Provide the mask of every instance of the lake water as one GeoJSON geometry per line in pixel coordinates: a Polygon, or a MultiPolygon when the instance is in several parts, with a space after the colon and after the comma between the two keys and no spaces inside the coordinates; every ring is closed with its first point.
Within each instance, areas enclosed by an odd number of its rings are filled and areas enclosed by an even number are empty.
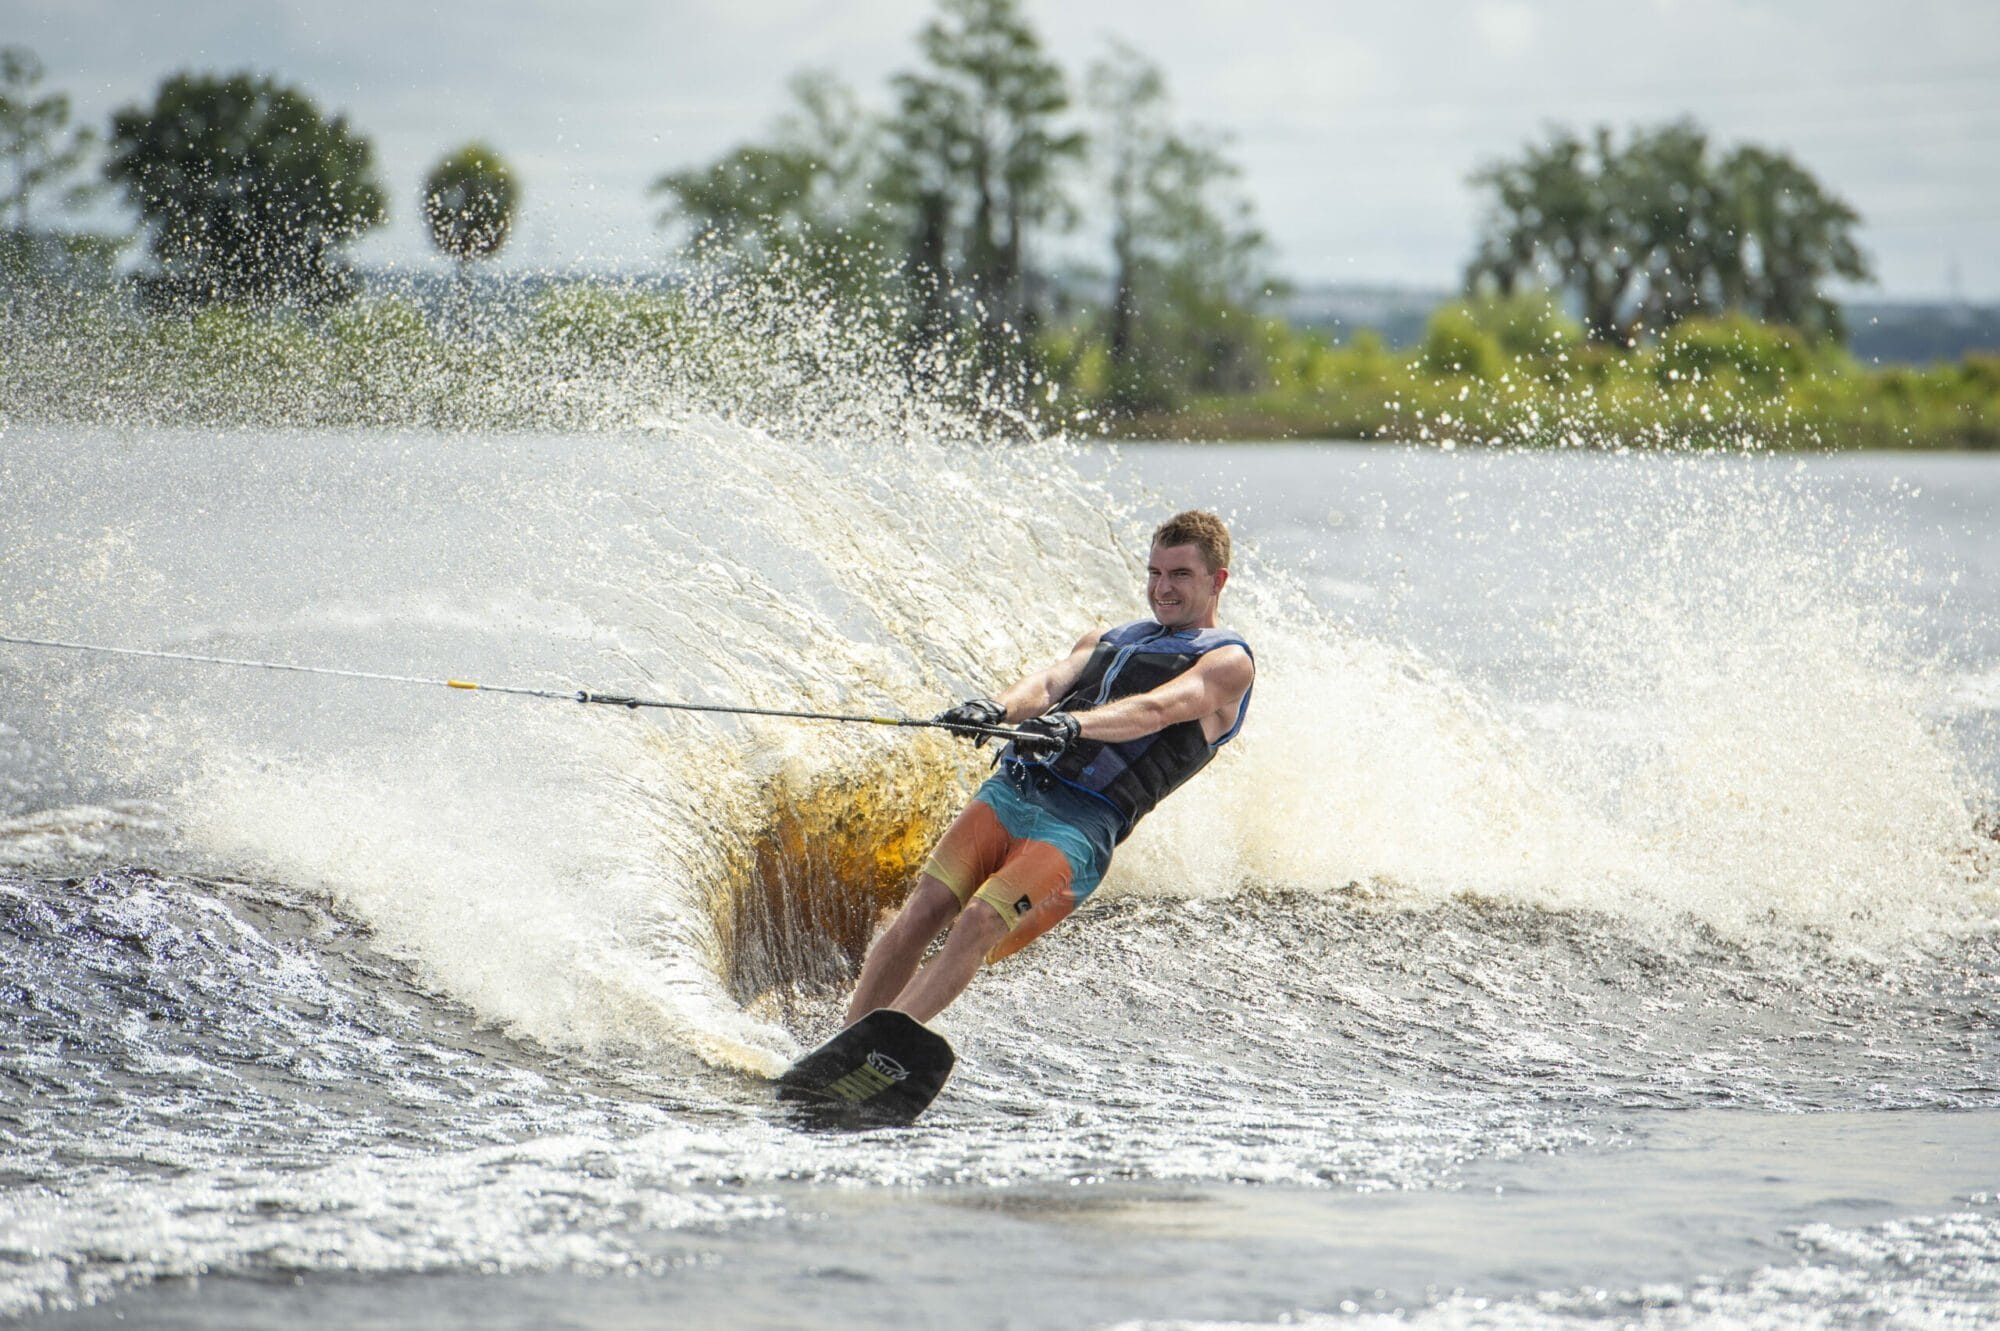
{"type": "Polygon", "coordinates": [[[0,633],[438,678],[745,704],[927,713],[1060,653],[1084,626],[1139,616],[1145,531],[1173,507],[1221,508],[1240,542],[1224,615],[1257,645],[1260,679],[1246,735],[1138,831],[1093,901],[942,1016],[960,1071],[917,1127],[843,1136],[796,1131],[774,1108],[768,1078],[830,1030],[854,954],[984,760],[931,734],[611,709],[410,685],[0,646],[0,1314],[52,1326],[1416,1326],[1974,1326],[2000,1321],[2000,800],[2000,462],[1974,457],[1737,457],[1302,446],[972,446],[886,432],[803,437],[695,416],[612,430],[494,435],[13,426],[0,438],[0,633]]]}

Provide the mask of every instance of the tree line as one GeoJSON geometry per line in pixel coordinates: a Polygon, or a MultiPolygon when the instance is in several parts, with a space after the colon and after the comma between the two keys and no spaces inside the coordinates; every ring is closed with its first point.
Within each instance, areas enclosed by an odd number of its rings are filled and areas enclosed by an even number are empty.
{"type": "MultiPolygon", "coordinates": [[[[990,386],[1065,382],[1119,413],[1162,413],[1196,398],[1257,392],[1273,382],[1273,257],[1222,135],[1178,120],[1163,71],[1134,48],[1112,42],[1075,78],[1051,57],[1016,0],[938,0],[908,63],[872,101],[825,72],[796,75],[784,111],[757,140],[657,178],[661,226],[712,266],[777,274],[880,323],[914,378],[972,372],[990,386]]],[[[147,308],[184,311],[214,304],[324,306],[356,291],[346,248],[388,215],[369,138],[301,90],[257,74],[172,73],[149,101],[116,111],[103,136],[71,125],[68,98],[39,90],[45,72],[30,51],[0,50],[0,223],[15,261],[50,250],[36,216],[73,208],[109,185],[138,215],[150,260],[139,281],[147,308]],[[92,154],[101,153],[101,182],[85,179],[92,154]]],[[[1751,144],[1720,151],[1686,121],[1585,137],[1563,128],[1471,177],[1487,206],[1464,277],[1468,295],[1542,293],[1577,315],[1589,341],[1619,348],[1662,337],[1688,318],[1734,310],[1826,340],[1842,334],[1827,282],[1870,280],[1855,212],[1786,154],[1751,144]]],[[[521,191],[515,172],[489,146],[473,143],[443,156],[425,178],[420,208],[433,243],[465,270],[506,246],[521,191]]]]}
{"type": "Polygon", "coordinates": [[[654,189],[667,203],[660,220],[731,265],[799,270],[856,306],[883,312],[911,367],[968,366],[992,379],[1073,378],[1085,357],[1098,358],[1099,395],[1116,408],[1168,406],[1180,392],[1246,389],[1255,374],[1255,323],[1275,288],[1266,245],[1220,135],[1177,123],[1163,71],[1130,46],[1114,42],[1086,68],[1080,88],[1046,51],[1015,0],[942,0],[917,37],[915,65],[892,76],[879,110],[828,74],[802,73],[789,86],[790,105],[765,137],[697,166],[663,174],[654,189]]]}
{"type": "MultiPolygon", "coordinates": [[[[0,51],[0,213],[7,218],[6,265],[17,279],[27,266],[88,249],[103,257],[123,247],[117,238],[72,236],[32,226],[33,210],[73,211],[106,185],[118,188],[139,217],[152,263],[140,286],[150,308],[186,311],[214,304],[321,306],[353,296],[357,285],[343,252],[348,244],[386,219],[388,198],[375,174],[372,143],[339,115],[327,116],[306,92],[261,75],[178,72],[163,80],[150,104],[124,107],[113,114],[102,146],[101,183],[77,180],[99,138],[89,127],[72,126],[68,96],[39,90],[46,71],[32,51],[13,46],[0,51]]],[[[420,205],[437,249],[463,264],[496,254],[510,233],[518,189],[513,172],[490,148],[474,142],[446,155],[427,173],[420,205]]]]}
{"type": "Polygon", "coordinates": [[[1587,140],[1562,130],[1516,159],[1486,166],[1472,178],[1488,195],[1489,207],[1466,278],[1470,292],[1548,287],[1568,295],[1592,341],[1629,346],[1648,333],[1659,335],[1691,316],[1734,310],[1820,338],[1843,336],[1838,305],[1825,293],[1828,280],[1872,281],[1872,270],[1854,235],[1860,216],[1786,153],[1744,144],[1717,158],[1699,125],[1683,121],[1635,131],[1621,144],[1607,127],[1587,140]]]}

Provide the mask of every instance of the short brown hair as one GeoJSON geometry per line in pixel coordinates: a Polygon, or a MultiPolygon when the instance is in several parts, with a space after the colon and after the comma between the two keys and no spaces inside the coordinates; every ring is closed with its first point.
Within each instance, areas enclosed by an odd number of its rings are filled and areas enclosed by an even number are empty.
{"type": "Polygon", "coordinates": [[[1220,518],[1210,511],[1189,510],[1174,515],[1153,531],[1152,544],[1157,547],[1192,545],[1198,547],[1211,573],[1230,567],[1231,552],[1231,538],[1227,528],[1220,518]]]}

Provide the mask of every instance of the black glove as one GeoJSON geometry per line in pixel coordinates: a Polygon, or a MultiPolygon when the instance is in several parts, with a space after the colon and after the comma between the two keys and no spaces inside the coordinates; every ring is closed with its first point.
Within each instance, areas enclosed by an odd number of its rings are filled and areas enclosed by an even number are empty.
{"type": "Polygon", "coordinates": [[[936,715],[933,721],[946,727],[949,732],[959,737],[973,740],[976,747],[982,746],[992,737],[964,727],[996,727],[1005,721],[1006,709],[993,699],[979,698],[962,702],[936,715]]]}
{"type": "Polygon", "coordinates": [[[1059,758],[1078,737],[1080,726],[1078,720],[1068,712],[1055,711],[1028,720],[1018,725],[1014,744],[1020,756],[1031,761],[1052,762],[1059,758]]]}

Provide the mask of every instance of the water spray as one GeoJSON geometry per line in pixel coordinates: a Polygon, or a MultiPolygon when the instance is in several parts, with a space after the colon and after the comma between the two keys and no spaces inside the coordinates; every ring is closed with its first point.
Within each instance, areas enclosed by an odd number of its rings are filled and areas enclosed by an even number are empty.
{"type": "Polygon", "coordinates": [[[1013,728],[946,723],[932,719],[696,703],[580,690],[569,691],[510,685],[485,684],[453,678],[436,678],[300,664],[32,638],[0,634],[0,644],[76,651],[87,653],[298,673],[624,707],[635,710],[643,708],[911,728],[943,729],[992,739],[1013,740],[1018,734],[1013,728]]]}

